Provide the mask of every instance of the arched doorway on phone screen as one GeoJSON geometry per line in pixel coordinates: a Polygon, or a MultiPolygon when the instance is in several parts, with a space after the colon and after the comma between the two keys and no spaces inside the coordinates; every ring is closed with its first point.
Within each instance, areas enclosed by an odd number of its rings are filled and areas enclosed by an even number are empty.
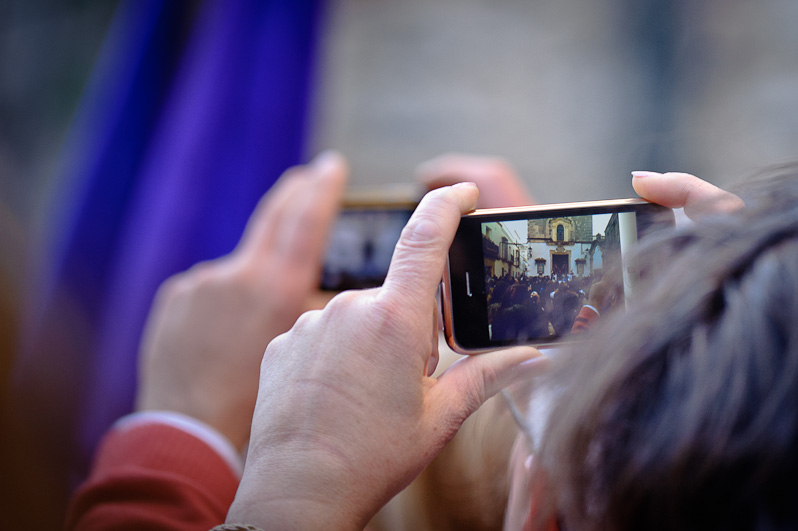
{"type": "Polygon", "coordinates": [[[552,275],[558,278],[564,278],[569,272],[569,253],[552,253],[551,257],[552,259],[552,275]]]}

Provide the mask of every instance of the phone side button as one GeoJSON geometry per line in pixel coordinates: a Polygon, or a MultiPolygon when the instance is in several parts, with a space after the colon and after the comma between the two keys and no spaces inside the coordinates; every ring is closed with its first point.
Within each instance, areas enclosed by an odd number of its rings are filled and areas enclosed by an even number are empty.
{"type": "Polygon", "coordinates": [[[465,273],[466,277],[466,292],[468,297],[472,297],[473,296],[470,284],[470,275],[468,272],[465,273]]]}

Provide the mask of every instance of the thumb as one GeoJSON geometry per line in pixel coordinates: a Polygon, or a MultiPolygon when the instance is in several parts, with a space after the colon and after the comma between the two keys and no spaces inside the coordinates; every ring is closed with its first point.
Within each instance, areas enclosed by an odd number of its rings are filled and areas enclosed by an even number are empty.
{"type": "Polygon", "coordinates": [[[522,381],[528,380],[546,370],[550,360],[533,347],[515,347],[513,348],[462,358],[449,367],[438,379],[434,392],[438,395],[433,398],[439,400],[445,405],[440,409],[461,420],[467,418],[486,401],[506,386],[522,381]]]}

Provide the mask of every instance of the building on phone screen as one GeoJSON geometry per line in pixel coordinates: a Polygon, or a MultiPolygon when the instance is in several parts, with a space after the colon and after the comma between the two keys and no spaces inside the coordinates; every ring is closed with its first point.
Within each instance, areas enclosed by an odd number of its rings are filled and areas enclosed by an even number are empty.
{"type": "Polygon", "coordinates": [[[493,278],[511,278],[515,279],[527,276],[527,263],[525,259],[527,249],[526,238],[526,232],[523,222],[511,221],[509,222],[494,222],[482,224],[483,252],[486,279],[493,278]]]}

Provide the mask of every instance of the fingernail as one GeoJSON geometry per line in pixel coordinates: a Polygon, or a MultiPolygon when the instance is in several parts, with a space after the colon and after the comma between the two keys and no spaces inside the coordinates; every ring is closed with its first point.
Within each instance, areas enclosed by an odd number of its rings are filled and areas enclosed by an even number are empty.
{"type": "Polygon", "coordinates": [[[460,197],[468,202],[460,205],[463,213],[474,210],[477,206],[478,197],[480,193],[479,189],[475,183],[466,181],[454,184],[451,188],[461,190],[466,193],[460,197]]]}
{"type": "Polygon", "coordinates": [[[332,149],[328,149],[320,153],[312,160],[311,164],[317,171],[319,175],[327,175],[342,164],[343,158],[341,154],[337,151],[332,149]]]}
{"type": "Polygon", "coordinates": [[[517,368],[522,369],[533,367],[546,367],[551,363],[551,359],[539,353],[539,355],[524,361],[518,364],[517,368]]]}
{"type": "Polygon", "coordinates": [[[638,178],[650,177],[655,176],[660,176],[664,174],[662,174],[657,172],[647,171],[632,171],[631,173],[633,177],[638,178]]]}

